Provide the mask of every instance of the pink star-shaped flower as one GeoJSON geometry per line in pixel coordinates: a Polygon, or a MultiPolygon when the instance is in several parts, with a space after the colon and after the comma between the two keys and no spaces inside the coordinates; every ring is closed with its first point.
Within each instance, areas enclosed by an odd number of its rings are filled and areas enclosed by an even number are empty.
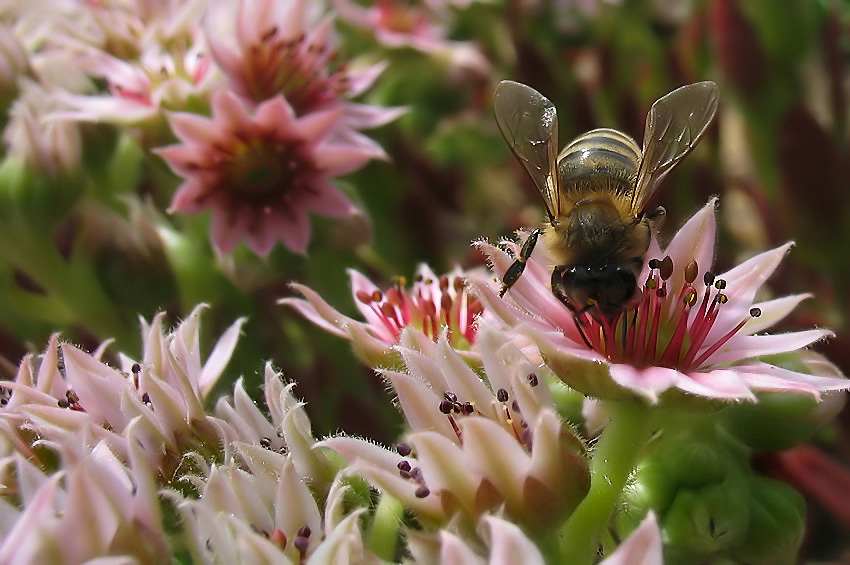
{"type": "Polygon", "coordinates": [[[310,239],[309,212],[335,217],[355,213],[354,205],[329,181],[333,177],[356,170],[374,156],[370,147],[330,140],[329,136],[341,115],[339,110],[316,111],[297,119],[288,102],[281,95],[267,100],[251,112],[235,94],[221,90],[212,97],[212,118],[186,113],[168,114],[169,123],[182,143],[156,150],[173,170],[185,179],[172,200],[170,211],[191,213],[206,210],[212,210],[211,238],[216,248],[223,253],[230,252],[240,240],[259,255],[267,255],[278,240],[295,253],[305,253],[310,239]]]}
{"type": "MultiPolygon", "coordinates": [[[[798,355],[806,369],[797,370],[762,361],[760,357],[798,351],[832,334],[829,330],[817,329],[770,335],[760,334],[785,316],[809,294],[801,294],[754,303],[754,296],[791,247],[790,243],[752,258],[720,275],[710,271],[714,253],[716,200],[711,201],[680,229],[663,252],[654,239],[648,251],[636,305],[609,318],[590,311],[576,316],[550,290],[551,263],[542,249],[529,260],[524,274],[502,301],[489,284],[478,283],[479,295],[487,311],[535,342],[548,366],[566,383],[591,397],[620,398],[634,395],[656,404],[664,394],[675,390],[695,396],[714,399],[754,401],[758,391],[799,392],[819,398],[821,392],[850,389],[850,384],[832,364],[810,352],[798,355]]],[[[478,245],[489,255],[495,272],[502,275],[513,260],[505,251],[483,242],[478,245]]]]}

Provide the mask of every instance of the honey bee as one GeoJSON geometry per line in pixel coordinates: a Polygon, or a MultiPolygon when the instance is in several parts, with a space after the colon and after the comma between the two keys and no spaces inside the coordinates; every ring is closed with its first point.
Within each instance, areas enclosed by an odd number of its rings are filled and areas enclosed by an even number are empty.
{"type": "Polygon", "coordinates": [[[512,81],[502,81],[494,96],[494,112],[498,127],[516,157],[526,170],[542,196],[548,217],[543,226],[533,230],[503,277],[500,295],[504,295],[519,279],[540,235],[554,264],[551,279],[552,293],[577,316],[585,312],[608,317],[627,308],[636,295],[637,283],[653,229],[658,229],[665,213],[661,206],[645,214],[644,209],[664,178],[697,144],[714,118],[718,104],[718,88],[714,82],[704,81],[678,88],[656,101],[652,106],[647,117],[642,150],[632,137],[618,130],[606,128],[595,129],[578,137],[557,154],[558,123],[556,110],[552,102],[531,87],[512,81]]]}

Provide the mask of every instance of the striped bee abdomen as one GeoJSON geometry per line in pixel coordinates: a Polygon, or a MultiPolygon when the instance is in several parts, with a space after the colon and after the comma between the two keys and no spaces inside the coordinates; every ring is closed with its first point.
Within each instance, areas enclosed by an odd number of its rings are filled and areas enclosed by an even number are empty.
{"type": "Polygon", "coordinates": [[[560,189],[564,197],[575,191],[580,193],[600,191],[613,192],[620,198],[630,199],[642,157],[642,151],[633,138],[620,131],[608,128],[600,128],[588,132],[580,136],[567,145],[560,153],[557,161],[560,189]]]}

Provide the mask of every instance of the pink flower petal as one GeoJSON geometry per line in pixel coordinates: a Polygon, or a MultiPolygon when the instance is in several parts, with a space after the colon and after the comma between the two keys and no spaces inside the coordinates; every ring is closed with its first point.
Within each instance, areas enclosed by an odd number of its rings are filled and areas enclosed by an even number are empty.
{"type": "Polygon", "coordinates": [[[680,390],[699,396],[727,400],[741,400],[756,401],[756,397],[747,385],[746,381],[735,369],[716,369],[702,372],[691,372],[679,379],[677,386],[680,390]]]}
{"type": "Polygon", "coordinates": [[[292,135],[296,131],[305,129],[300,125],[304,123],[304,119],[296,123],[294,110],[282,95],[265,101],[260,104],[255,111],[254,115],[254,119],[257,123],[270,125],[269,130],[274,129],[280,139],[290,140],[291,139],[308,139],[312,137],[308,135],[292,135]]]}
{"type": "Polygon", "coordinates": [[[664,251],[664,254],[674,259],[674,268],[672,276],[668,281],[669,288],[676,289],[681,288],[684,282],[684,270],[690,260],[696,261],[700,274],[695,282],[696,285],[702,285],[701,276],[713,265],[716,230],[716,220],[717,198],[711,198],[707,204],[689,219],[686,223],[674,236],[670,243],[664,251]]]}
{"type": "Polygon", "coordinates": [[[295,283],[291,283],[291,287],[307,299],[289,298],[280,299],[277,303],[293,308],[310,321],[324,330],[342,338],[346,335],[342,328],[346,324],[359,322],[345,316],[333,308],[316,293],[308,287],[295,283]]]}
{"type": "Polygon", "coordinates": [[[330,448],[352,463],[348,471],[362,476],[379,488],[387,491],[428,520],[443,520],[443,512],[439,497],[430,495],[423,498],[415,496],[419,486],[416,482],[404,479],[399,475],[396,464],[401,460],[400,456],[364,440],[356,440],[351,438],[335,437],[318,442],[317,447],[330,448]]]}
{"type": "Polygon", "coordinates": [[[198,377],[198,390],[202,399],[206,397],[223,373],[232,356],[240,336],[242,327],[247,320],[246,318],[238,318],[221,336],[215,345],[198,377]]]}
{"type": "Polygon", "coordinates": [[[651,510],[638,527],[617,549],[614,553],[600,563],[600,565],[663,565],[663,548],[660,528],[654,513],[651,510]]]}
{"type": "Polygon", "coordinates": [[[368,129],[384,125],[394,121],[409,111],[408,107],[395,107],[387,108],[361,104],[350,103],[346,105],[343,111],[343,117],[346,124],[353,129],[368,129]]]}
{"type": "Polygon", "coordinates": [[[454,441],[460,443],[447,418],[438,410],[443,397],[417,378],[409,375],[392,371],[383,371],[381,375],[390,382],[396,394],[410,429],[414,432],[418,431],[433,430],[454,441]]]}
{"type": "Polygon", "coordinates": [[[828,391],[850,390],[850,379],[827,376],[810,375],[785,369],[764,363],[751,363],[749,364],[736,366],[735,369],[751,389],[759,391],[800,392],[812,395],[816,400],[820,400],[820,393],[828,391]]]}
{"type": "Polygon", "coordinates": [[[445,530],[440,530],[440,548],[438,560],[428,561],[424,561],[420,559],[414,554],[417,563],[433,562],[445,565],[485,565],[489,562],[477,554],[459,537],[450,533],[445,530]]]}
{"type": "Polygon", "coordinates": [[[619,385],[647,399],[650,403],[654,404],[658,402],[658,395],[676,385],[680,374],[677,370],[665,367],[652,366],[641,369],[625,364],[614,364],[610,366],[610,377],[619,385]]]}
{"type": "Polygon", "coordinates": [[[212,216],[210,229],[211,239],[216,249],[222,253],[228,253],[232,251],[240,241],[244,228],[232,216],[222,211],[217,211],[212,216]]]}
{"type": "Polygon", "coordinates": [[[742,330],[748,334],[755,334],[767,329],[783,319],[803,301],[812,297],[812,294],[803,294],[791,295],[770,300],[765,302],[756,303],[752,306],[761,310],[761,315],[748,321],[742,330]]]}
{"type": "Polygon", "coordinates": [[[335,107],[335,109],[313,112],[299,119],[296,128],[302,139],[309,140],[317,140],[326,137],[331,130],[339,120],[341,113],[341,109],[335,107]]]}
{"type": "Polygon", "coordinates": [[[328,181],[318,181],[314,186],[315,191],[304,195],[301,199],[302,205],[305,209],[318,214],[329,217],[339,217],[351,214],[356,210],[350,199],[328,181]]]}
{"type": "Polygon", "coordinates": [[[409,442],[416,446],[417,456],[416,463],[421,467],[428,488],[434,493],[452,493],[463,507],[464,511],[471,515],[475,515],[481,512],[484,508],[478,508],[475,495],[478,489],[482,476],[474,472],[462,448],[441,434],[430,431],[423,431],[409,435],[409,442]]]}
{"type": "Polygon", "coordinates": [[[830,330],[806,330],[802,331],[778,334],[747,336],[737,336],[728,342],[709,357],[703,365],[715,365],[735,362],[740,360],[798,350],[806,347],[816,342],[834,335],[830,330]]]}
{"type": "Polygon", "coordinates": [[[166,115],[170,126],[177,137],[185,143],[190,142],[200,144],[205,144],[211,141],[219,139],[221,128],[211,119],[206,117],[184,112],[168,112],[166,115]]]}
{"type": "Polygon", "coordinates": [[[267,256],[274,242],[273,236],[276,234],[286,247],[292,251],[305,256],[310,238],[311,228],[307,214],[303,210],[299,210],[286,220],[282,218],[268,226],[267,237],[265,241],[259,242],[254,250],[261,256],[267,256]],[[259,243],[264,243],[261,247],[259,243]]]}
{"type": "Polygon", "coordinates": [[[483,520],[489,529],[490,565],[513,565],[517,564],[530,565],[543,565],[545,561],[540,551],[532,540],[515,524],[503,519],[492,516],[487,516],[483,520]]]}
{"type": "Polygon", "coordinates": [[[244,129],[250,120],[244,105],[234,93],[224,90],[220,90],[215,93],[212,98],[212,109],[215,120],[219,125],[219,127],[231,131],[240,131],[244,129]]]}
{"type": "Polygon", "coordinates": [[[505,429],[494,421],[481,417],[472,416],[463,419],[460,423],[464,439],[464,450],[468,455],[468,463],[473,470],[489,479],[505,499],[508,509],[515,511],[525,508],[521,490],[530,462],[529,456],[518,442],[514,441],[505,429]]]}

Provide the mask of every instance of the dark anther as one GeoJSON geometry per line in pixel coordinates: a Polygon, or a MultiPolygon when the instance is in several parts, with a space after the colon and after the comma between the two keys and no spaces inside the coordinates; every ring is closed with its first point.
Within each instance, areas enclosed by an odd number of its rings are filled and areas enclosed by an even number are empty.
{"type": "Polygon", "coordinates": [[[457,397],[454,393],[450,392],[446,392],[443,397],[450,402],[454,403],[457,402],[458,398],[457,397]]]}
{"type": "Polygon", "coordinates": [[[442,400],[439,406],[440,412],[447,415],[451,414],[454,407],[453,403],[447,400],[442,400]]]}
{"type": "Polygon", "coordinates": [[[309,538],[311,535],[311,529],[308,525],[304,525],[297,531],[297,535],[305,538],[309,538]]]}
{"type": "Polygon", "coordinates": [[[272,445],[271,442],[270,438],[264,437],[262,437],[259,442],[259,445],[265,449],[270,449],[272,445]]]}
{"type": "Polygon", "coordinates": [[[726,288],[726,281],[722,279],[717,279],[714,284],[715,288],[719,290],[722,290],[726,288]]]}
{"type": "Polygon", "coordinates": [[[397,465],[397,466],[399,470],[408,472],[411,470],[411,466],[409,462],[404,460],[401,460],[397,465]]]}
{"type": "Polygon", "coordinates": [[[307,538],[300,536],[296,536],[293,540],[293,545],[299,552],[302,555],[306,554],[309,547],[309,542],[307,538]]]}
{"type": "Polygon", "coordinates": [[[762,313],[760,308],[755,307],[750,309],[749,314],[750,312],[751,317],[760,317],[762,313]]]}
{"type": "Polygon", "coordinates": [[[672,259],[668,255],[660,262],[659,269],[659,273],[662,279],[666,280],[669,279],[673,272],[673,267],[674,267],[672,259]]]}
{"type": "Polygon", "coordinates": [[[415,496],[418,498],[424,498],[428,496],[430,494],[430,490],[428,488],[424,486],[420,486],[415,492],[415,496]]]}
{"type": "Polygon", "coordinates": [[[539,384],[539,380],[538,376],[534,373],[529,373],[527,376],[527,380],[529,384],[531,387],[535,387],[539,384]]]}
{"type": "Polygon", "coordinates": [[[509,397],[508,392],[504,388],[500,388],[499,390],[498,388],[496,395],[498,401],[499,399],[499,402],[505,402],[507,401],[509,397]]]}
{"type": "Polygon", "coordinates": [[[687,283],[693,283],[696,278],[698,274],[698,265],[696,261],[692,260],[685,268],[684,272],[684,276],[687,283]]]}
{"type": "Polygon", "coordinates": [[[412,447],[407,442],[401,442],[396,445],[397,452],[403,457],[406,457],[410,455],[412,451],[412,447]]]}
{"type": "Polygon", "coordinates": [[[712,285],[713,284],[715,279],[715,275],[711,272],[709,271],[704,274],[704,282],[707,287],[712,285]]]}
{"type": "Polygon", "coordinates": [[[467,415],[471,415],[474,411],[474,406],[471,402],[467,402],[462,405],[462,412],[467,415]]]}

